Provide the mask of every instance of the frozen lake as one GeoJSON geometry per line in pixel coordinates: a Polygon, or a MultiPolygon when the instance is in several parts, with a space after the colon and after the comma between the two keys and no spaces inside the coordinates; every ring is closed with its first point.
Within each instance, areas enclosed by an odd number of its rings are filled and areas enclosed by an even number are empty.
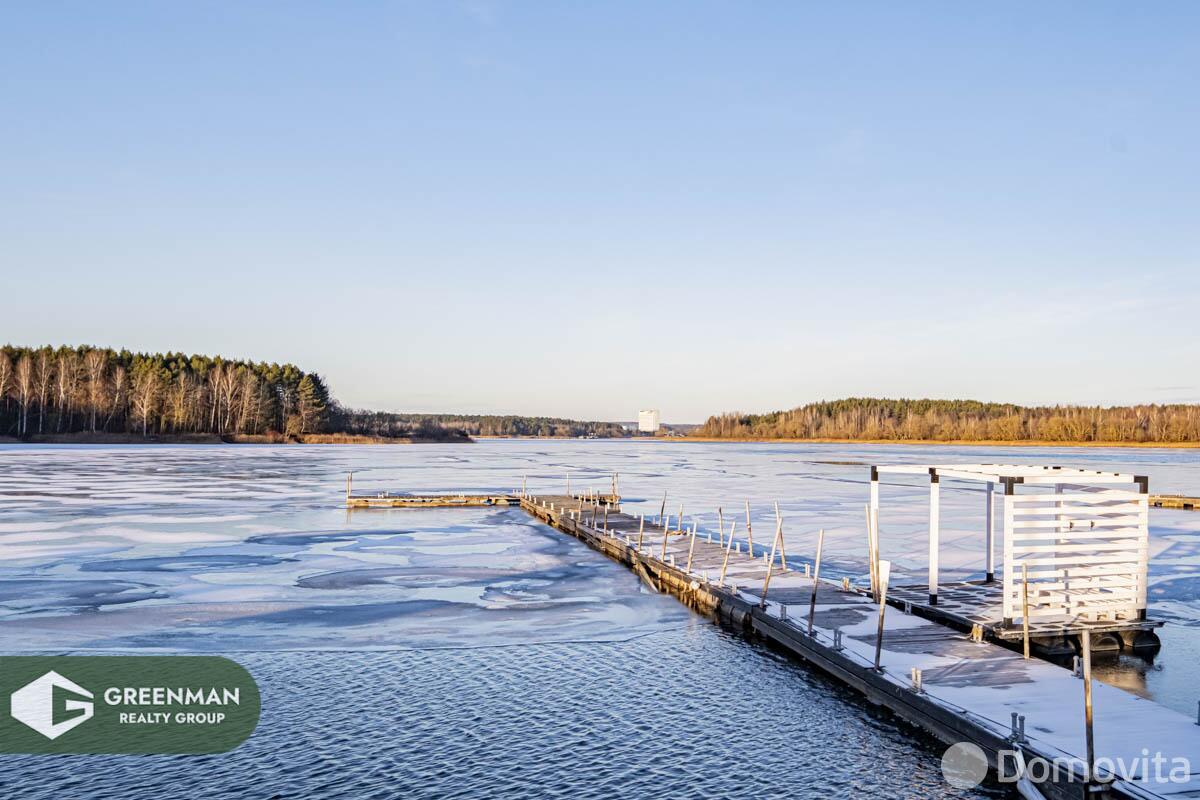
{"type": "MultiPolygon", "coordinates": [[[[1152,492],[1200,491],[1200,451],[1155,449],[999,449],[619,441],[488,441],[465,445],[378,446],[0,447],[0,633],[3,652],[207,652],[229,654],[252,670],[264,688],[264,719],[253,739],[229,757],[190,759],[234,787],[276,756],[281,793],[320,796],[324,780],[340,774],[357,794],[446,794],[454,780],[476,780],[500,794],[517,792],[530,770],[577,797],[587,775],[597,797],[643,784],[647,793],[683,771],[717,783],[696,784],[697,792],[728,793],[722,759],[749,759],[742,738],[756,731],[780,768],[769,785],[795,793],[847,789],[926,797],[940,795],[939,749],[874,716],[859,699],[754,645],[730,638],[668,598],[645,593],[632,573],[513,509],[346,511],[341,506],[346,471],[355,470],[355,491],[511,491],[527,474],[530,491],[563,491],[568,470],[573,486],[608,490],[610,473],[619,472],[625,509],[657,514],[664,490],[670,508],[715,531],[717,506],[740,519],[747,499],[765,536],[773,529],[773,501],[781,504],[789,558],[811,558],[818,527],[826,529],[827,574],[860,575],[865,561],[864,507],[869,463],[1048,463],[1149,474],[1152,492]],[[851,729],[856,739],[835,745],[848,760],[820,778],[806,772],[799,761],[823,758],[805,739],[843,737],[851,729]],[[525,753],[539,760],[509,775],[501,765],[524,757],[497,744],[497,737],[524,737],[525,753]],[[638,745],[602,770],[585,754],[594,747],[621,749],[633,739],[638,745]],[[678,718],[643,717],[664,693],[677,693],[678,718]],[[382,764],[361,765],[353,737],[383,735],[371,745],[382,764]],[[479,736],[485,757],[461,768],[463,736],[479,736]],[[357,683],[367,677],[385,688],[387,709],[357,683]],[[870,748],[895,755],[896,769],[878,768],[870,748]],[[316,761],[290,760],[291,747],[313,752],[316,761]],[[324,722],[306,713],[309,706],[326,709],[324,722]],[[292,688],[312,687],[303,700],[292,688]]],[[[1169,621],[1157,659],[1122,657],[1100,666],[1101,677],[1190,714],[1195,710],[1200,635],[1200,513],[1151,510],[1151,614],[1169,621]]],[[[880,549],[900,573],[923,582],[927,485],[885,485],[880,549]]],[[[948,578],[982,577],[982,491],[944,485],[942,572],[948,578]]],[[[39,797],[27,779],[49,768],[73,773],[75,760],[2,757],[0,782],[39,797]]],[[[83,794],[108,795],[140,778],[133,768],[78,779],[83,794]]],[[[219,796],[213,784],[192,784],[196,796],[219,796]]]]}

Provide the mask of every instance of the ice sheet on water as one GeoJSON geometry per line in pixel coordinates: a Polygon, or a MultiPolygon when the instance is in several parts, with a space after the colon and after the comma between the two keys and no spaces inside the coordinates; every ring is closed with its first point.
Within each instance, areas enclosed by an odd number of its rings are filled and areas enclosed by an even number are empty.
{"type": "MultiPolygon", "coordinates": [[[[607,491],[617,471],[627,511],[656,516],[667,492],[666,511],[696,522],[701,532],[716,531],[717,508],[746,535],[745,502],[749,500],[755,541],[766,545],[774,529],[774,501],[779,501],[789,557],[811,559],[818,529],[824,527],[826,575],[859,575],[864,566],[868,464],[879,463],[1013,462],[1066,464],[1149,474],[1155,491],[1197,491],[1200,467],[1191,450],[1003,449],[576,441],[499,441],[461,445],[397,447],[0,447],[0,586],[8,583],[4,640],[13,648],[154,646],[213,649],[239,644],[246,647],[450,646],[538,637],[620,636],[684,619],[674,602],[642,594],[633,575],[512,510],[465,509],[347,512],[340,507],[346,471],[353,470],[356,491],[507,491],[526,483],[533,492],[562,493],[569,471],[572,488],[607,491]],[[81,590],[98,580],[143,587],[99,594],[98,614],[75,613],[81,590]],[[22,595],[18,581],[44,582],[22,595]]],[[[1178,622],[1200,625],[1195,576],[1200,568],[1200,514],[1152,513],[1152,605],[1178,622]]],[[[882,556],[893,561],[894,581],[923,581],[926,561],[927,483],[891,478],[884,485],[880,523],[882,556]]],[[[943,487],[942,573],[945,579],[982,577],[982,489],[949,483],[943,487]]]]}

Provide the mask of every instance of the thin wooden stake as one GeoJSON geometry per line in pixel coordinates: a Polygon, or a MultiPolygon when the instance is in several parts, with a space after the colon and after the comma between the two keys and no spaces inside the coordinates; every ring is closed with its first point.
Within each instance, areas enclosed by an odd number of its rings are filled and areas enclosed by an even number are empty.
{"type": "Polygon", "coordinates": [[[639,514],[639,526],[637,548],[640,554],[643,545],[644,529],[645,522],[643,514],[639,514]]]}
{"type": "Polygon", "coordinates": [[[1090,631],[1085,630],[1081,635],[1084,692],[1085,714],[1085,726],[1088,774],[1089,778],[1095,778],[1095,762],[1092,693],[1091,654],[1090,631]]]}
{"type": "Polygon", "coordinates": [[[721,507],[718,507],[718,521],[719,545],[724,547],[723,520],[723,512],[721,507]]]}
{"type": "Polygon", "coordinates": [[[872,510],[869,504],[865,504],[867,539],[868,537],[868,560],[871,596],[874,600],[878,601],[877,558],[873,533],[872,510]]]}
{"type": "Polygon", "coordinates": [[[1022,571],[1022,609],[1023,645],[1024,659],[1030,659],[1030,631],[1029,608],[1028,573],[1027,563],[1022,563],[1021,567],[1022,571]]]}
{"type": "Polygon", "coordinates": [[[682,533],[683,529],[683,507],[682,502],[679,508],[677,526],[677,532],[682,533]]]}
{"type": "Polygon", "coordinates": [[[663,536],[661,550],[661,560],[665,561],[666,557],[667,543],[669,532],[668,526],[664,525],[663,530],[663,536]]]}
{"type": "Polygon", "coordinates": [[[521,495],[523,499],[526,495],[527,475],[523,475],[521,489],[521,495]]]}
{"type": "Polygon", "coordinates": [[[886,597],[891,565],[889,561],[879,561],[880,583],[880,598],[879,602],[877,640],[875,650],[874,667],[876,671],[881,671],[881,654],[886,604],[886,597]]]}
{"type": "Polygon", "coordinates": [[[819,576],[822,554],[824,534],[824,530],[820,528],[813,572],[813,582],[808,619],[808,633],[811,637],[813,633],[815,610],[817,600],[819,581],[819,576]]]}
{"type": "MultiPolygon", "coordinates": [[[[784,536],[782,531],[782,527],[780,527],[780,557],[781,567],[786,570],[787,569],[786,552],[784,542],[784,536]]],[[[775,501],[775,508],[777,519],[781,519],[778,503],[779,502],[775,501]]]]}
{"type": "Polygon", "coordinates": [[[693,521],[691,529],[689,549],[685,569],[686,574],[690,574],[696,540],[696,522],[693,521]]]}
{"type": "Polygon", "coordinates": [[[751,554],[753,553],[752,525],[751,520],[750,507],[747,499],[745,502],[745,510],[746,520],[747,536],[751,554]]]}
{"type": "Polygon", "coordinates": [[[780,518],[777,523],[775,536],[773,540],[770,556],[767,567],[767,572],[764,581],[760,603],[761,609],[766,607],[768,587],[772,575],[776,552],[776,550],[782,529],[782,521],[780,518]]]}
{"type": "Polygon", "coordinates": [[[665,490],[660,508],[660,512],[656,520],[656,524],[660,524],[662,522],[665,511],[665,505],[667,498],[667,494],[665,490]]]}
{"type": "Polygon", "coordinates": [[[731,527],[729,539],[726,546],[721,569],[718,586],[724,587],[726,572],[730,555],[733,545],[734,534],[736,526],[736,519],[731,521],[731,527]]]}

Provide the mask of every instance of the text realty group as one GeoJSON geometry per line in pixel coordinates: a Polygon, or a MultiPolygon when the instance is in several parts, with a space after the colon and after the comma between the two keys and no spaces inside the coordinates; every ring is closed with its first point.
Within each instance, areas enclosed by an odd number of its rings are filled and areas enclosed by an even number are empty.
{"type": "MultiPolygon", "coordinates": [[[[178,706],[240,706],[240,688],[207,689],[156,687],[110,687],[103,692],[104,703],[109,706],[145,707],[178,706]]],[[[123,724],[147,724],[160,725],[172,722],[182,725],[217,725],[224,721],[227,715],[224,711],[123,711],[118,713],[118,723],[123,724]]]]}

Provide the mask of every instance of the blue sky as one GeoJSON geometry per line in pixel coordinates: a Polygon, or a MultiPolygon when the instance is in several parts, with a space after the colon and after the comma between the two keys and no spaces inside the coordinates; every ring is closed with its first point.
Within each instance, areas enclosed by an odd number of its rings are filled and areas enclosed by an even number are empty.
{"type": "Polygon", "coordinates": [[[61,3],[6,4],[0,12],[0,257],[4,302],[0,339],[25,344],[84,342],[143,350],[181,350],[296,363],[324,374],[344,403],[384,409],[632,418],[640,407],[660,407],[666,421],[698,421],[719,410],[765,410],[851,395],[962,397],[1032,403],[1200,402],[1200,383],[1192,375],[1200,333],[1200,91],[1200,7],[1190,4],[735,3],[731,2],[61,3]]]}

